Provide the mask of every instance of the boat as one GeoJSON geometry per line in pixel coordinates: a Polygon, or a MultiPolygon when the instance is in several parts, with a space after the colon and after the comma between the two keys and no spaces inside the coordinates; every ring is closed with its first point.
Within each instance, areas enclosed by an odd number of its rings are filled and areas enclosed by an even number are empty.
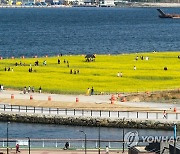
{"type": "Polygon", "coordinates": [[[157,9],[160,14],[159,17],[162,18],[180,18],[180,14],[168,14],[164,13],[161,9],[157,9]]]}

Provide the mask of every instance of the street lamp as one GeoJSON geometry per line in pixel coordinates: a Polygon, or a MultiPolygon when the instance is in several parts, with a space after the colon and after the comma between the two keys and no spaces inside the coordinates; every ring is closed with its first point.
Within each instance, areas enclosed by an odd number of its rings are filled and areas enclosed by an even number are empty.
{"type": "Polygon", "coordinates": [[[124,140],[124,124],[125,116],[123,119],[123,135],[122,133],[123,137],[123,154],[124,152],[125,145],[124,140]]]}
{"type": "Polygon", "coordinates": [[[86,145],[86,133],[82,130],[78,131],[81,132],[85,135],[85,154],[86,154],[86,150],[87,152],[86,148],[87,150],[86,145]]]}
{"type": "Polygon", "coordinates": [[[11,122],[7,122],[7,154],[9,154],[9,150],[8,148],[9,144],[8,146],[9,138],[8,134],[9,136],[8,131],[8,126],[10,123],[11,122]]]}
{"type": "Polygon", "coordinates": [[[28,138],[28,142],[29,150],[29,154],[30,154],[30,137],[25,137],[28,138]]]}
{"type": "Polygon", "coordinates": [[[98,147],[99,145],[98,154],[100,154],[100,125],[99,123],[99,127],[98,131],[99,129],[98,134],[99,138],[98,136],[99,140],[98,139],[99,142],[98,147]]]}
{"type": "Polygon", "coordinates": [[[174,154],[176,154],[176,144],[177,132],[177,127],[175,123],[174,126],[174,154]]]}

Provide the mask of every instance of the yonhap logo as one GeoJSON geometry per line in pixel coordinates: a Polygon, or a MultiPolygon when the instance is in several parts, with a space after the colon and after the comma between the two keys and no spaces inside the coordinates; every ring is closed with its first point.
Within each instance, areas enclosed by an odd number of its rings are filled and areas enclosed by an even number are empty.
{"type": "Polygon", "coordinates": [[[158,142],[158,143],[162,142],[166,142],[173,143],[174,141],[178,142],[176,141],[180,141],[180,136],[175,136],[177,137],[173,136],[139,136],[138,132],[136,131],[131,131],[133,132],[129,132],[125,134],[124,139],[124,143],[128,145],[127,146],[130,148],[133,147],[137,145],[139,141],[143,143],[151,143],[158,142]]]}
{"type": "Polygon", "coordinates": [[[139,141],[139,136],[137,131],[133,131],[135,132],[130,132],[126,133],[124,137],[125,143],[126,143],[128,147],[132,147],[137,145],[139,141]]]}

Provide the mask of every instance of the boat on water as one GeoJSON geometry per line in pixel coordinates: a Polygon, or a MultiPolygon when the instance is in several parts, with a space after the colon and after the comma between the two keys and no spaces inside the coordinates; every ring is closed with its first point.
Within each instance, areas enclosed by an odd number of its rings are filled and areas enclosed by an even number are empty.
{"type": "Polygon", "coordinates": [[[168,14],[164,13],[161,9],[157,9],[160,14],[159,17],[162,18],[180,18],[180,14],[168,14]]]}

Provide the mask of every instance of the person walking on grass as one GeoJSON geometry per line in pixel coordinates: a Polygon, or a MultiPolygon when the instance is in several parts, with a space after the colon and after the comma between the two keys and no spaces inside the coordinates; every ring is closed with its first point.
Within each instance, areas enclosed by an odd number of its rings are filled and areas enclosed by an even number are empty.
{"type": "Polygon", "coordinates": [[[39,88],[39,93],[43,92],[42,91],[41,85],[39,88]]]}
{"type": "Polygon", "coordinates": [[[92,86],[91,91],[91,95],[95,94],[94,93],[94,88],[92,86]]]}

